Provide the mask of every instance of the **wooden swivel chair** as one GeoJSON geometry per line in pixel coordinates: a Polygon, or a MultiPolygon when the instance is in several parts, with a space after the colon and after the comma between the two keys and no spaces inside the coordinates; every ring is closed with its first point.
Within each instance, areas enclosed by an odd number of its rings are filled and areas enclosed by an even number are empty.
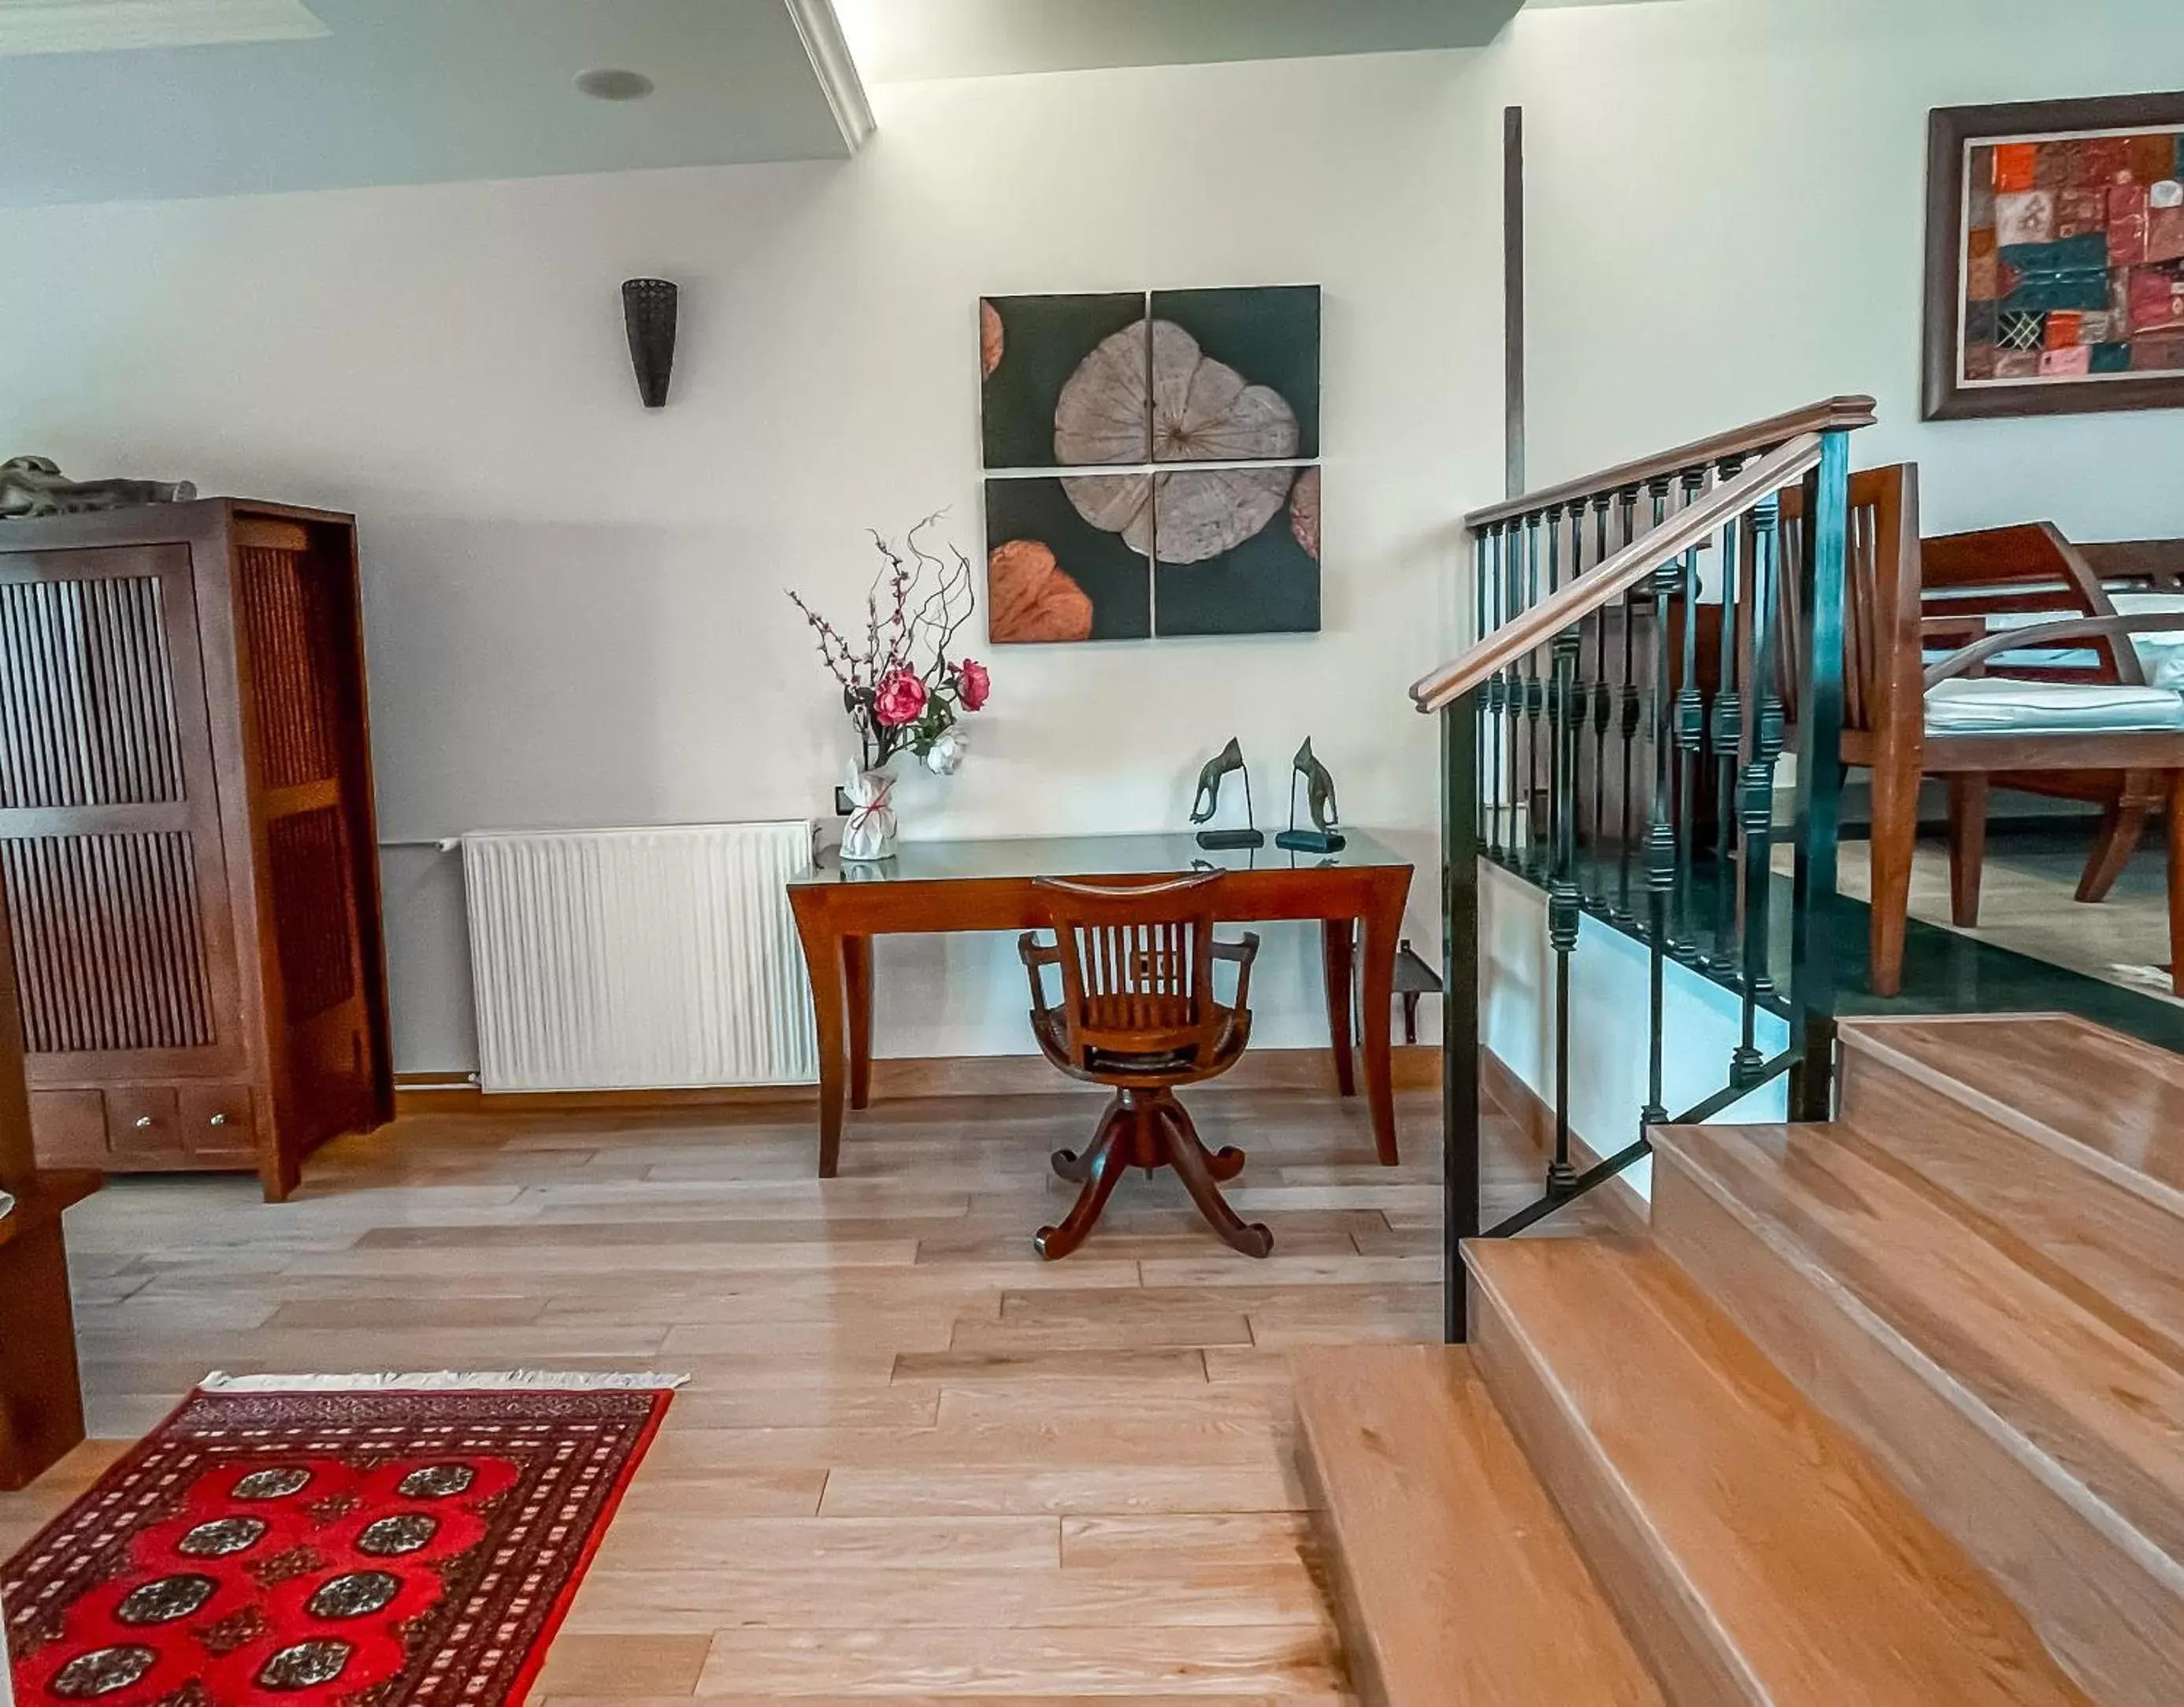
{"type": "Polygon", "coordinates": [[[1047,945],[1028,932],[1019,943],[1030,981],[1034,1032],[1046,1058],[1069,1076],[1115,1091],[1087,1151],[1056,1152],[1054,1171],[1084,1188],[1062,1224],[1041,1228],[1034,1242],[1044,1258],[1059,1260],[1082,1244],[1128,1167],[1173,1167],[1205,1218],[1232,1247],[1255,1258],[1268,1256],[1273,1241],[1267,1226],[1244,1224],[1223,1198],[1218,1186],[1242,1171],[1246,1158],[1234,1147],[1208,1152],[1174,1091],[1212,1079],[1233,1068],[1249,1042],[1249,979],[1259,944],[1255,934],[1233,943],[1216,940],[1213,925],[1224,877],[1213,873],[1131,888],[1044,880],[1039,884],[1056,940],[1047,945]],[[1234,1000],[1223,1005],[1214,994],[1214,967],[1219,961],[1233,963],[1239,973],[1234,1000]],[[1060,1005],[1050,1002],[1045,973],[1058,968],[1061,987],[1060,1005]]]}

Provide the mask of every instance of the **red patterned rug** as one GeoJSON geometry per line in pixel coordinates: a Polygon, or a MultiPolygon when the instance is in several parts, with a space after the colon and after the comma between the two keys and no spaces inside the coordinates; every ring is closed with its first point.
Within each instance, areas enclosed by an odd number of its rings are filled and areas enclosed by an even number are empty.
{"type": "Polygon", "coordinates": [[[497,1707],[521,1700],[671,1397],[660,1387],[199,1391],[0,1571],[19,1707],[95,1700],[108,1707],[214,1707],[272,1700],[320,1707],[497,1707]]]}

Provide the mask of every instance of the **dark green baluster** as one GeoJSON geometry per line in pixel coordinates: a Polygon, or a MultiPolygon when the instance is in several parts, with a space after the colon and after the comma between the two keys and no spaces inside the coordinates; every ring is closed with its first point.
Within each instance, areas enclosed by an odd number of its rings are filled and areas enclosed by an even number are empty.
{"type": "MultiPolygon", "coordinates": [[[[1649,1028],[1648,1095],[1641,1125],[1658,1124],[1668,1118],[1664,1101],[1664,1036],[1665,967],[1669,956],[1670,905],[1677,869],[1677,839],[1669,812],[1673,777],[1668,704],[1670,693],[1672,637],[1665,617],[1680,578],[1680,560],[1673,557],[1653,571],[1650,582],[1653,634],[1652,696],[1654,773],[1646,843],[1647,936],[1649,953],[1649,1028]]],[[[1656,505],[1665,508],[1665,482],[1662,482],[1656,505]]]]}
{"type": "MultiPolygon", "coordinates": [[[[1716,890],[1715,967],[1733,979],[1736,974],[1736,884],[1732,862],[1737,769],[1742,759],[1744,713],[1738,687],[1738,602],[1743,567],[1741,551],[1744,526],[1741,518],[1726,524],[1720,537],[1720,583],[1719,683],[1710,723],[1710,742],[1716,761],[1714,811],[1716,821],[1715,869],[1716,890]]],[[[1744,460],[1732,456],[1719,464],[1719,478],[1726,483],[1741,471],[1744,460]]]]}
{"type": "MultiPolygon", "coordinates": [[[[1555,957],[1555,1145],[1546,1180],[1549,1196],[1565,1197],[1574,1189],[1577,1175],[1570,1159],[1570,1003],[1571,959],[1580,939],[1581,909],[1574,869],[1575,790],[1578,726],[1574,718],[1556,721],[1550,780],[1554,796],[1553,877],[1548,889],[1547,916],[1550,947],[1555,957]]],[[[1574,683],[1582,648],[1581,635],[1573,628],[1557,636],[1552,647],[1556,698],[1566,700],[1574,683]]]]}
{"type": "MultiPolygon", "coordinates": [[[[1567,706],[1562,680],[1555,674],[1550,648],[1541,647],[1539,652],[1547,655],[1540,672],[1541,716],[1545,724],[1547,775],[1536,799],[1536,823],[1545,827],[1536,840],[1536,866],[1543,873],[1552,871],[1561,830],[1561,801],[1555,780],[1562,756],[1563,729],[1567,706]]],[[[1560,590],[1563,566],[1563,505],[1551,505],[1541,514],[1545,535],[1545,580],[1541,588],[1541,600],[1552,599],[1560,590]]]]}
{"type": "MultiPolygon", "coordinates": [[[[1506,671],[1496,671],[1484,687],[1486,736],[1483,757],[1489,769],[1489,857],[1499,862],[1503,856],[1504,775],[1508,695],[1506,671]]],[[[1490,550],[1489,600],[1491,612],[1485,627],[1487,634],[1497,631],[1507,618],[1507,522],[1496,522],[1490,528],[1490,550]]]]}
{"type": "MultiPolygon", "coordinates": [[[[1473,618],[1474,645],[1489,634],[1488,588],[1490,572],[1490,541],[1493,531],[1490,527],[1474,535],[1474,598],[1473,618]]],[[[1485,842],[1488,798],[1482,776],[1474,777],[1474,836],[1482,845],[1485,842]]],[[[1480,727],[1474,731],[1475,751],[1485,751],[1484,726],[1488,712],[1488,696],[1475,693],[1470,695],[1474,714],[1480,727]]]]}
{"type": "MultiPolygon", "coordinates": [[[[1683,556],[1679,590],[1680,628],[1680,684],[1675,695],[1674,722],[1678,778],[1676,801],[1678,864],[1671,931],[1675,957],[1682,963],[1698,966],[1703,959],[1697,945],[1701,929],[1694,914],[1694,861],[1697,832],[1696,790],[1698,767],[1705,737],[1705,711],[1697,670],[1697,628],[1700,553],[1696,543],[1683,556]]],[[[1685,470],[1681,477],[1681,499],[1685,509],[1696,502],[1704,488],[1705,470],[1685,470]]]]}
{"type": "MultiPolygon", "coordinates": [[[[1540,829],[1541,793],[1540,741],[1540,725],[1546,706],[1546,683],[1541,666],[1540,649],[1535,648],[1524,660],[1524,703],[1525,733],[1524,801],[1524,851],[1523,868],[1526,875],[1536,879],[1541,872],[1546,854],[1540,829]]],[[[1541,601],[1540,515],[1536,512],[1527,518],[1525,608],[1528,611],[1541,601]]]]}
{"type": "MultiPolygon", "coordinates": [[[[1596,910],[1613,918],[1614,912],[1599,851],[1607,836],[1606,786],[1609,769],[1608,739],[1616,698],[1609,680],[1608,622],[1605,608],[1593,617],[1595,639],[1595,689],[1592,700],[1592,720],[1594,737],[1593,812],[1596,892],[1591,901],[1596,910]]],[[[1602,492],[1591,500],[1596,524],[1596,566],[1605,564],[1608,557],[1608,518],[1611,495],[1602,492]]]]}
{"type": "MultiPolygon", "coordinates": [[[[1637,661],[1635,646],[1635,599],[1625,598],[1620,607],[1623,627],[1623,671],[1620,693],[1621,783],[1618,902],[1613,917],[1619,924],[1632,923],[1631,867],[1637,844],[1635,810],[1635,769],[1633,750],[1642,718],[1642,695],[1637,684],[1637,661]]],[[[1623,547],[1628,547],[1635,538],[1636,487],[1624,488],[1617,496],[1623,547]]]]}
{"type": "Polygon", "coordinates": [[[1753,512],[1752,562],[1752,678],[1745,688],[1753,706],[1752,756],[1744,769],[1739,814],[1742,843],[1743,943],[1743,992],[1740,1042],[1732,1057],[1731,1084],[1741,1086],[1758,1084],[1762,1077],[1764,1058],[1756,1046],[1757,1012],[1760,1000],[1774,990],[1769,971],[1774,773],[1785,739],[1784,709],[1775,678],[1775,637],[1779,626],[1775,593],[1778,504],[1769,496],[1753,512]]]}

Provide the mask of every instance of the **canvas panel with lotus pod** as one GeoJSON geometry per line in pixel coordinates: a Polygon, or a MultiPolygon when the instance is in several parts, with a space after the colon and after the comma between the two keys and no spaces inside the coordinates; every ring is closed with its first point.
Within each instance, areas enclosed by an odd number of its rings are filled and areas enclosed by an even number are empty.
{"type": "Polygon", "coordinates": [[[989,622],[995,643],[1051,643],[1189,635],[1317,632],[1320,625],[1319,293],[1316,286],[1153,293],[1147,296],[995,298],[980,303],[986,466],[1072,471],[988,479],[989,622]]]}

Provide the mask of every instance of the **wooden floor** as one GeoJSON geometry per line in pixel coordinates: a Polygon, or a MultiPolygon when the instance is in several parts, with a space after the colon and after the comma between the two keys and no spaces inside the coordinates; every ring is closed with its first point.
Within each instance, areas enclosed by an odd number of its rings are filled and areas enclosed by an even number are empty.
{"type": "MultiPolygon", "coordinates": [[[[2170,1002],[2178,1001],[2164,969],[2170,957],[2163,837],[2157,823],[2106,901],[2096,906],[2078,903],[2074,892],[2092,841],[2090,825],[2079,835],[2061,828],[2026,834],[1997,834],[1990,847],[1983,879],[1980,926],[1960,934],[2170,1002]]],[[[1909,905],[1910,917],[1953,931],[1947,846],[1931,840],[1920,843],[1914,861],[1909,905]]],[[[1870,895],[1870,845],[1847,840],[1840,850],[1840,893],[1865,901],[1870,895]]]]}
{"type": "MultiPolygon", "coordinates": [[[[1404,1168],[1378,1168],[1364,1108],[1324,1094],[1212,1091],[1190,1099],[1207,1141],[1251,1152],[1231,1202],[1275,1230],[1274,1256],[1255,1264],[1214,1241],[1171,1176],[1131,1175],[1084,1251],[1058,1265],[1038,1261],[1029,1235],[1066,1209],[1071,1189],[1048,1175],[1048,1152],[1084,1141],[1099,1105],[1079,1096],[883,1106],[853,1122],[838,1180],[816,1180],[810,1116],[794,1108],[720,1116],[419,1118],[323,1153],[297,1202],[260,1206],[254,1180],[120,1181],[69,1218],[94,1443],[25,1495],[0,1498],[0,1554],[14,1548],[207,1372],[519,1368],[676,1370],[690,1375],[574,1609],[535,1699],[560,1703],[894,1697],[1343,1703],[1351,1699],[1301,1508],[1288,1353],[1313,1344],[1439,1337],[1438,1096],[1403,1098],[1404,1168]]],[[[1514,1125],[1502,1122],[1490,1208],[1516,1206],[1537,1182],[1514,1125]]]]}

